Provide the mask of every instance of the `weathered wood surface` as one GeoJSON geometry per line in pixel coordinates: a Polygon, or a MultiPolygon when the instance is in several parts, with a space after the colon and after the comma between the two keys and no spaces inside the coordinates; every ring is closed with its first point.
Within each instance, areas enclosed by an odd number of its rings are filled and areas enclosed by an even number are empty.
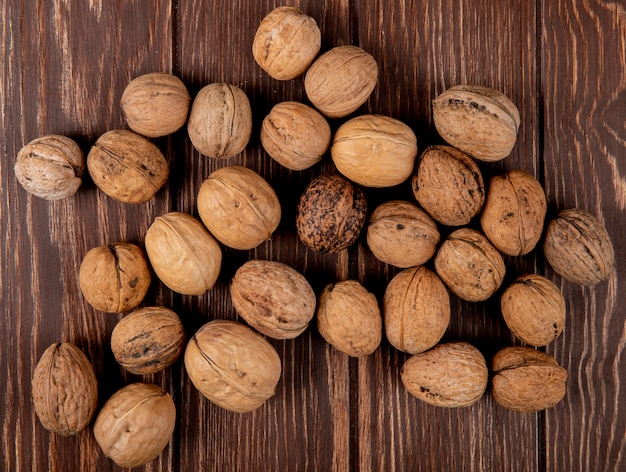
{"type": "MultiPolygon", "coordinates": [[[[626,470],[625,348],[626,212],[626,7],[622,1],[561,0],[549,1],[388,1],[292,1],[318,21],[324,50],[340,44],[356,44],[371,52],[380,64],[379,86],[359,112],[381,113],[403,120],[415,130],[421,148],[440,141],[432,125],[430,101],[447,87],[467,81],[498,88],[520,108],[522,124],[514,152],[501,163],[480,165],[486,178],[505,169],[520,168],[533,173],[546,188],[550,216],[567,207],[589,209],[605,223],[616,249],[617,268],[608,281],[587,289],[565,282],[549,268],[539,251],[522,258],[507,258],[508,280],[524,271],[539,271],[554,280],[564,292],[569,310],[564,334],[546,349],[569,371],[566,399],[555,408],[538,414],[517,414],[501,408],[488,393],[476,405],[461,409],[440,409],[420,403],[403,389],[398,372],[407,357],[384,342],[371,357],[351,359],[329,347],[313,327],[295,341],[272,341],[283,362],[283,374],[274,397],[256,412],[237,416],[208,403],[192,386],[180,361],[164,372],[144,378],[165,387],[174,397],[179,413],[174,437],[159,458],[144,467],[151,471],[231,470],[261,471],[332,470],[565,470],[626,470]]],[[[3,0],[0,11],[1,95],[0,234],[5,235],[1,253],[0,417],[3,433],[0,445],[0,469],[10,471],[120,470],[101,453],[90,428],[73,438],[60,438],[44,430],[33,413],[30,382],[35,364],[47,346],[58,341],[74,342],[91,358],[100,380],[100,405],[119,387],[142,378],[122,372],[108,347],[110,334],[120,316],[97,313],[82,299],[76,278],[83,255],[93,246],[120,240],[142,244],[145,232],[155,217],[173,209],[196,214],[195,195],[208,173],[224,165],[247,165],[267,178],[283,202],[283,220],[273,240],[249,252],[227,250],[217,287],[202,297],[180,296],[155,280],[144,304],[162,304],[179,312],[189,335],[212,318],[237,319],[228,297],[228,283],[235,270],[250,257],[265,258],[289,263],[308,277],[317,293],[331,281],[356,277],[382,301],[385,285],[398,270],[376,261],[363,241],[338,255],[315,255],[298,241],[294,228],[296,200],[314,175],[334,169],[330,159],[305,172],[288,172],[263,153],[258,136],[261,120],[273,105],[283,100],[306,100],[301,79],[277,83],[254,63],[250,47],[258,22],[281,1],[49,1],[3,0]],[[15,180],[12,168],[19,147],[46,133],[65,134],[77,140],[85,152],[107,130],[126,127],[118,102],[129,80],[153,70],[179,75],[193,95],[208,82],[227,81],[242,87],[253,103],[254,133],[247,150],[229,161],[212,161],[194,151],[184,129],[171,136],[155,140],[171,164],[170,182],[150,202],[135,207],[118,203],[99,192],[89,179],[73,198],[51,203],[27,195],[15,180]]],[[[487,358],[515,341],[501,319],[497,300],[474,304],[453,299],[451,324],[443,340],[466,340],[476,345],[487,358]]],[[[413,199],[408,183],[391,189],[366,191],[370,209],[389,198],[413,199]]]]}

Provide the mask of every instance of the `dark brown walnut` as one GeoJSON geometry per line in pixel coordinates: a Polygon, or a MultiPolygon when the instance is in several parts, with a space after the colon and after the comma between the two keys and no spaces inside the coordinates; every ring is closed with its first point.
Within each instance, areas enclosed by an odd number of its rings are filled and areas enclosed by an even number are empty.
{"type": "Polygon", "coordinates": [[[534,249],[542,234],[547,207],[545,193],[540,183],[530,174],[521,170],[513,170],[504,174],[493,177],[490,181],[486,200],[480,220],[483,231],[492,244],[503,253],[512,256],[518,256],[527,254],[534,249]]]}
{"type": "Polygon", "coordinates": [[[51,134],[33,140],[19,150],[14,167],[14,172],[17,180],[26,191],[38,197],[48,200],[58,200],[74,195],[82,183],[85,166],[85,160],[81,149],[76,142],[65,136],[51,134]]]}
{"type": "Polygon", "coordinates": [[[450,290],[456,295],[462,299],[475,302],[485,300],[495,293],[502,284],[505,273],[505,266],[502,256],[483,234],[475,230],[467,228],[461,228],[451,233],[441,245],[435,259],[435,268],[438,274],[450,290]]]}
{"type": "Polygon", "coordinates": [[[376,258],[388,264],[402,268],[406,268],[421,265],[428,261],[435,253],[440,237],[436,224],[427,214],[412,203],[398,200],[393,200],[380,205],[372,212],[367,229],[367,242],[368,246],[376,258]]]}
{"type": "Polygon", "coordinates": [[[486,390],[488,379],[488,370],[485,359],[478,349],[466,342],[451,342],[438,345],[427,351],[412,356],[405,362],[401,370],[401,380],[408,392],[420,400],[432,405],[442,407],[464,407],[472,405],[480,399],[486,390]]]}
{"type": "Polygon", "coordinates": [[[182,323],[176,312],[164,307],[157,306],[142,308],[134,311],[121,319],[116,325],[111,334],[111,348],[116,361],[126,370],[134,374],[141,375],[153,374],[169,367],[181,356],[184,347],[185,337],[182,323]]]}
{"type": "Polygon", "coordinates": [[[482,208],[485,200],[485,191],[483,177],[477,164],[470,156],[463,152],[450,146],[430,146],[420,156],[412,181],[413,194],[418,202],[429,214],[433,218],[444,225],[453,226],[462,226],[468,224],[472,218],[478,214],[482,208]]]}
{"type": "Polygon", "coordinates": [[[420,266],[403,270],[396,275],[387,286],[384,297],[384,306],[383,310],[385,333],[388,340],[395,348],[407,353],[414,354],[428,350],[437,344],[445,333],[450,321],[450,301],[447,289],[438,276],[424,266],[420,266]]]}
{"type": "Polygon", "coordinates": [[[235,273],[230,286],[230,293],[233,306],[237,313],[252,327],[263,334],[276,339],[289,339],[297,337],[306,330],[315,313],[316,303],[316,295],[305,277],[293,268],[283,263],[265,260],[251,260],[242,265],[235,273]]]}
{"type": "Polygon", "coordinates": [[[563,330],[566,316],[566,306],[564,298],[557,286],[546,278],[537,274],[527,274],[517,278],[503,293],[501,297],[501,311],[507,326],[516,336],[527,344],[535,346],[545,346],[559,336],[563,330]]]}
{"type": "Polygon", "coordinates": [[[280,223],[281,215],[281,207],[277,196],[270,184],[258,174],[250,169],[240,166],[228,166],[219,169],[210,174],[201,186],[197,199],[197,207],[201,220],[215,238],[225,245],[234,249],[245,250],[253,249],[269,239],[280,223]]]}
{"type": "Polygon", "coordinates": [[[64,436],[70,436],[78,433],[87,427],[97,408],[98,393],[97,380],[93,367],[82,351],[72,343],[57,343],[50,346],[45,350],[35,368],[31,384],[34,409],[36,414],[44,428],[64,436]]]}
{"type": "Polygon", "coordinates": [[[615,259],[613,247],[609,236],[602,222],[585,210],[577,209],[570,209],[560,212],[558,216],[548,224],[543,247],[546,258],[553,269],[564,278],[571,282],[586,286],[594,285],[607,279],[614,269],[615,259]]]}
{"type": "Polygon", "coordinates": [[[111,313],[120,313],[128,311],[138,306],[142,301],[146,294],[151,282],[151,274],[145,254],[139,246],[124,242],[118,242],[108,245],[99,246],[91,249],[85,256],[81,264],[79,272],[79,283],[82,294],[90,305],[98,310],[111,313]]]}
{"type": "Polygon", "coordinates": [[[322,174],[311,181],[299,199],[296,218],[296,228],[299,239],[309,248],[319,253],[335,253],[345,249],[356,242],[365,223],[367,204],[365,196],[362,190],[340,175],[334,174],[322,174]]]}
{"type": "Polygon", "coordinates": [[[566,391],[567,371],[559,365],[556,360],[548,354],[526,347],[506,347],[495,355],[492,361],[492,376],[491,392],[496,402],[508,409],[521,412],[534,412],[551,408],[557,404],[564,398],[566,391]]]}
{"type": "Polygon", "coordinates": [[[156,458],[162,451],[169,441],[174,431],[176,420],[176,410],[174,402],[169,394],[157,385],[144,383],[133,383],[119,390],[110,397],[100,411],[95,422],[93,430],[95,438],[105,455],[114,461],[118,466],[130,468],[142,466],[156,458]]]}
{"type": "Polygon", "coordinates": [[[249,412],[260,407],[274,395],[282,370],[280,358],[273,346],[260,335],[243,324],[226,320],[214,320],[202,326],[188,343],[184,358],[185,368],[194,386],[209,400],[222,408],[239,413],[249,412]]]}
{"type": "Polygon", "coordinates": [[[91,149],[87,157],[87,166],[94,183],[108,196],[122,202],[134,204],[141,204],[151,199],[167,180],[169,173],[168,163],[158,147],[145,138],[133,132],[126,130],[113,130],[105,133],[99,138],[91,149]]]}

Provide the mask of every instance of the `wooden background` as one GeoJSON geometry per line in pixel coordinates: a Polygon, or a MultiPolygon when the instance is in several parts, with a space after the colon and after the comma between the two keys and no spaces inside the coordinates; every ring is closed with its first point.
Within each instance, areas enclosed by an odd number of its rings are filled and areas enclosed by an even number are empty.
{"type": "MultiPolygon", "coordinates": [[[[379,83],[368,102],[356,113],[377,112],[403,120],[417,132],[420,149],[440,141],[431,122],[430,100],[450,86],[468,82],[494,87],[507,94],[520,109],[522,125],[512,156],[496,164],[480,164],[486,178],[505,169],[521,168],[534,174],[546,189],[550,217],[563,208],[578,207],[592,212],[607,226],[616,251],[617,269],[606,282],[587,289],[565,282],[550,269],[539,251],[522,258],[507,258],[507,282],[524,270],[548,275],[562,289],[569,308],[565,332],[546,349],[569,371],[566,397],[556,408],[535,414],[516,414],[496,405],[489,392],[471,408],[441,409],[423,404],[406,393],[398,374],[407,356],[394,350],[386,341],[369,358],[351,359],[329,347],[313,326],[294,341],[272,341],[282,359],[284,371],[275,396],[256,412],[239,416],[214,407],[193,388],[180,361],[163,373],[144,378],[168,389],[179,410],[174,436],[162,454],[144,468],[149,471],[378,471],[609,471],[626,470],[626,263],[626,217],[626,7],[623,0],[366,0],[291,1],[318,21],[322,34],[322,50],[351,43],[369,51],[380,63],[379,83]]],[[[100,405],[118,388],[143,378],[121,372],[110,351],[109,336],[120,316],[96,312],[83,300],[76,281],[82,257],[91,247],[116,241],[141,243],[154,217],[174,209],[197,215],[195,198],[201,182],[219,166],[241,164],[256,170],[270,182],[283,202],[283,220],[273,240],[250,252],[224,250],[224,265],[216,288],[200,298],[174,294],[155,279],[143,304],[169,306],[181,316],[189,336],[210,318],[236,319],[226,288],[235,270],[250,257],[287,262],[307,276],[318,294],[327,282],[355,277],[381,299],[387,282],[398,271],[375,261],[361,238],[358,244],[337,255],[316,255],[298,241],[294,228],[296,200],[313,176],[334,169],[329,157],[309,171],[289,172],[270,159],[261,148],[258,135],[261,120],[274,104],[289,99],[306,101],[301,79],[281,83],[270,78],[253,62],[251,43],[260,19],[283,0],[115,0],[2,0],[0,13],[1,97],[0,234],[4,237],[1,251],[0,400],[0,469],[7,471],[104,471],[120,469],[101,453],[90,428],[73,438],[61,438],[43,429],[32,409],[30,381],[34,367],[47,345],[61,341],[73,342],[87,353],[99,376],[100,405]],[[184,129],[171,136],[155,140],[171,166],[170,180],[154,199],[138,207],[119,203],[100,192],[88,178],[75,197],[52,203],[28,195],[15,180],[12,167],[19,147],[46,133],[66,134],[76,140],[86,153],[101,133],[126,126],[118,102],[130,79],[152,71],[172,72],[183,80],[193,95],[208,82],[229,81],[246,91],[254,109],[254,134],[245,152],[227,162],[208,159],[194,151],[184,129]]],[[[502,321],[497,297],[483,304],[453,300],[451,324],[443,340],[466,340],[476,345],[489,360],[499,348],[517,343],[502,321]]],[[[413,200],[409,183],[391,189],[366,191],[370,208],[392,197],[413,200]]]]}

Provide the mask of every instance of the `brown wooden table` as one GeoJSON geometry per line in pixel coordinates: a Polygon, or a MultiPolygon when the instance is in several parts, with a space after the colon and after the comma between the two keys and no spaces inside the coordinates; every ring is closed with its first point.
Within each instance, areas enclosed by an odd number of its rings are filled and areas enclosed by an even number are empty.
{"type": "MultiPolygon", "coordinates": [[[[246,165],[269,180],[283,202],[283,220],[272,241],[248,252],[224,249],[224,263],[217,286],[203,297],[175,295],[155,278],[143,304],[169,306],[181,316],[189,336],[209,319],[237,319],[228,295],[229,280],[240,265],[250,258],[279,259],[305,274],[318,294],[329,281],[356,278],[381,299],[387,282],[399,271],[376,261],[363,240],[337,255],[316,255],[299,242],[294,228],[296,199],[314,176],[334,169],[329,157],[308,171],[290,172],[273,161],[262,149],[259,138],[260,121],[274,104],[289,99],[306,101],[302,80],[275,82],[256,65],[251,54],[252,38],[262,17],[283,1],[138,0],[134,1],[4,0],[0,11],[1,97],[0,234],[4,237],[1,254],[0,417],[3,435],[0,445],[1,471],[102,471],[119,469],[101,453],[90,427],[75,437],[61,438],[43,429],[32,409],[30,381],[34,367],[46,346],[59,341],[73,342],[87,353],[99,377],[100,406],[118,388],[141,379],[163,386],[173,397],[179,411],[175,432],[164,452],[144,469],[154,471],[338,471],[381,470],[459,471],[626,471],[626,321],[626,239],[626,7],[623,0],[484,0],[292,1],[317,20],[322,32],[322,50],[351,43],[369,51],[380,64],[379,84],[360,111],[389,115],[408,123],[417,134],[420,149],[440,141],[432,123],[430,100],[454,84],[475,83],[497,88],[509,96],[520,110],[522,124],[512,156],[495,164],[480,164],[485,177],[516,167],[534,174],[546,188],[549,218],[561,209],[576,207],[591,211],[606,225],[616,250],[616,270],[607,281],[586,289],[567,282],[552,271],[539,250],[520,258],[507,258],[508,279],[527,271],[545,274],[561,288],[569,309],[564,333],[546,348],[569,372],[566,398],[553,409],[535,414],[514,413],[497,405],[489,393],[470,408],[444,409],[425,405],[407,393],[398,375],[406,356],[384,342],[369,358],[350,358],[328,346],[313,326],[294,341],[272,341],[283,363],[283,374],[274,397],[254,413],[238,415],[211,405],[192,385],[180,361],[162,373],[143,378],[122,372],[112,356],[108,338],[120,316],[95,312],[81,296],[77,276],[82,257],[91,247],[120,240],[142,244],[145,232],[156,216],[175,209],[197,215],[195,198],[200,185],[210,172],[224,165],[246,165]],[[67,134],[86,151],[107,130],[126,127],[118,101],[131,78],[152,71],[172,72],[184,81],[192,95],[209,82],[228,81],[241,87],[253,102],[254,132],[247,150],[229,161],[210,160],[194,151],[184,129],[169,137],[154,140],[167,157],[172,172],[166,187],[145,205],[125,205],[106,196],[88,179],[74,197],[52,203],[26,194],[14,178],[13,163],[20,146],[46,133],[67,134]]],[[[501,318],[497,297],[479,304],[452,299],[452,320],[443,340],[466,340],[479,348],[488,360],[502,347],[517,344],[501,318]]],[[[413,199],[409,183],[391,189],[366,191],[370,208],[392,198],[413,199]]],[[[343,120],[331,121],[334,130],[343,120]]]]}

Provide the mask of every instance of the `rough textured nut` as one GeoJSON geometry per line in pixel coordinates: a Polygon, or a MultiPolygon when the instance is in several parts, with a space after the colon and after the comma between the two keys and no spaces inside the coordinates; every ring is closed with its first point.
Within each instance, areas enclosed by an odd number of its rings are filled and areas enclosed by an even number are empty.
{"type": "Polygon", "coordinates": [[[224,320],[214,320],[201,327],[190,341],[186,349],[184,360],[187,372],[194,386],[210,401],[225,409],[240,413],[248,412],[257,409],[268,399],[274,395],[282,370],[280,359],[275,349],[261,336],[249,328],[237,322],[224,320]]]}
{"type": "Polygon", "coordinates": [[[211,289],[217,280],[221,269],[222,255],[221,249],[218,243],[206,229],[202,223],[190,215],[180,212],[171,212],[156,218],[148,230],[145,237],[145,248],[152,267],[161,281],[171,289],[176,292],[188,295],[200,295],[211,289]]]}
{"type": "Polygon", "coordinates": [[[250,103],[246,94],[239,87],[226,83],[212,83],[201,89],[193,101],[187,126],[190,139],[195,149],[206,156],[214,158],[228,159],[238,154],[244,150],[250,139],[252,130],[252,116],[250,103]]]}
{"type": "Polygon", "coordinates": [[[369,53],[358,47],[349,45],[336,47],[319,56],[306,73],[304,83],[306,95],[316,108],[329,118],[340,118],[348,115],[359,108],[369,97],[378,81],[378,67],[376,61],[369,53]]]}
{"type": "Polygon", "coordinates": [[[298,102],[289,101],[276,104],[263,121],[260,134],[261,143],[268,154],[280,164],[289,169],[297,171],[307,169],[320,161],[330,145],[331,133],[330,126],[323,116],[312,108],[298,102]]]}
{"type": "Polygon", "coordinates": [[[174,133],[184,125],[188,116],[191,98],[183,82],[176,76],[166,73],[148,73],[135,78],[128,84],[121,97],[121,107],[129,127],[136,133],[150,137],[159,137],[174,133]]]}
{"type": "Polygon", "coordinates": [[[490,182],[486,200],[480,220],[483,231],[493,245],[505,254],[513,256],[525,255],[535,248],[542,234],[547,207],[545,194],[541,185],[534,177],[525,171],[513,170],[501,175],[493,177],[490,182]]]}
{"type": "Polygon", "coordinates": [[[330,152],[333,161],[340,172],[349,179],[359,184],[370,187],[387,187],[401,184],[411,176],[418,150],[416,137],[410,127],[396,119],[381,115],[362,115],[351,119],[340,126],[335,134],[330,152]]]}
{"type": "Polygon", "coordinates": [[[288,80],[293,79],[303,74],[319,52],[321,45],[321,33],[314,19],[295,7],[284,6],[276,8],[264,17],[257,30],[253,41],[252,52],[256,61],[262,69],[275,79],[280,80],[288,80]]]}
{"type": "Polygon", "coordinates": [[[478,166],[470,156],[459,150],[449,146],[430,146],[421,155],[412,179],[412,187],[414,196],[421,206],[436,220],[445,225],[452,226],[462,226],[468,224],[472,218],[478,214],[482,208],[485,200],[485,189],[482,175],[478,166]]]}
{"type": "Polygon", "coordinates": [[[478,349],[465,342],[451,342],[438,345],[425,352],[413,355],[406,361],[401,370],[401,380],[405,387],[412,395],[429,404],[442,407],[463,407],[471,405],[479,400],[485,392],[488,381],[488,371],[485,359],[478,349]]]}
{"type": "Polygon", "coordinates": [[[167,180],[169,173],[168,163],[158,147],[142,136],[127,130],[113,130],[105,133],[99,138],[91,149],[87,157],[87,164],[89,172],[95,184],[107,195],[117,200],[127,203],[138,204],[143,203],[151,199],[167,180]]]}
{"type": "Polygon", "coordinates": [[[425,267],[421,266],[403,270],[394,277],[387,287],[384,297],[384,319],[385,333],[388,340],[396,349],[413,354],[425,351],[436,345],[440,340],[448,327],[450,318],[450,301],[447,289],[437,275],[425,267]]]}
{"type": "Polygon", "coordinates": [[[35,412],[44,428],[64,436],[73,435],[83,430],[89,423],[97,408],[97,395],[98,391],[96,377],[93,367],[82,351],[74,345],[69,343],[58,343],[50,346],[43,353],[34,371],[32,381],[32,393],[35,412]]]}
{"type": "Polygon", "coordinates": [[[86,255],[81,264],[79,274],[79,284],[83,295],[90,305],[101,311],[113,313],[121,313],[137,307],[145,297],[151,281],[151,273],[144,252],[140,247],[133,244],[122,242],[92,248],[86,255]]]}
{"type": "Polygon", "coordinates": [[[365,356],[373,353],[380,344],[382,336],[382,318],[376,297],[355,280],[349,280],[327,285],[320,296],[316,314],[318,330],[325,340],[336,349],[350,356],[356,357],[365,356]]]}
{"type": "Polygon", "coordinates": [[[466,84],[452,87],[441,94],[433,101],[433,120],[436,128],[442,138],[449,144],[467,153],[477,159],[485,161],[498,161],[508,156],[511,152],[515,144],[520,123],[519,111],[513,102],[501,92],[491,88],[482,86],[466,84]]]}
{"type": "Polygon", "coordinates": [[[535,274],[528,274],[519,277],[505,290],[501,297],[501,310],[505,321],[510,330],[519,338],[526,343],[535,346],[545,346],[559,336],[563,330],[566,316],[566,304],[563,296],[554,283],[542,276],[535,274]]]}
{"type": "Polygon", "coordinates": [[[82,183],[82,178],[84,173],[85,161],[82,151],[76,142],[66,136],[56,135],[47,135],[33,140],[19,150],[14,167],[14,172],[17,180],[26,191],[38,197],[48,200],[57,200],[74,195],[82,183]]]}
{"type": "Polygon", "coordinates": [[[315,313],[316,301],[316,296],[312,288],[304,276],[290,266],[279,262],[260,260],[251,260],[242,265],[236,272],[231,282],[230,291],[233,306],[236,311],[247,323],[260,332],[275,339],[290,339],[296,337],[306,330],[315,313]]]}
{"type": "Polygon", "coordinates": [[[173,400],[169,394],[156,385],[143,383],[133,383],[119,390],[109,398],[98,415],[93,430],[95,438],[105,455],[110,458],[121,467],[138,467],[147,463],[157,457],[167,444],[174,431],[176,415],[176,410],[173,400]]]}
{"type": "Polygon", "coordinates": [[[543,247],[546,258],[554,270],[568,281],[587,286],[594,285],[608,278],[614,267],[614,251],[608,234],[602,222],[586,211],[579,209],[568,209],[559,213],[558,217],[548,224],[543,247]]]}
{"type": "Polygon", "coordinates": [[[253,249],[269,239],[280,223],[281,215],[281,206],[276,194],[268,182],[255,172],[242,166],[227,166],[214,171],[203,183],[197,196],[197,207],[201,220],[215,238],[227,246],[236,249],[244,250],[253,249]]]}
{"type": "Polygon", "coordinates": [[[181,356],[184,346],[185,336],[183,326],[181,321],[175,312],[164,307],[157,306],[139,309],[122,318],[116,325],[111,334],[111,348],[116,361],[126,370],[134,374],[143,375],[155,373],[163,370],[172,365],[181,356]]]}
{"type": "Polygon", "coordinates": [[[367,230],[367,244],[375,257],[385,263],[402,268],[406,268],[421,265],[428,261],[435,253],[440,237],[436,224],[427,214],[412,203],[398,200],[393,200],[379,205],[373,212],[370,218],[367,230]]]}
{"type": "Polygon", "coordinates": [[[492,360],[492,368],[493,374],[491,392],[496,402],[509,409],[522,412],[534,412],[546,409],[554,406],[562,400],[566,392],[567,371],[559,365],[553,357],[547,354],[528,347],[507,347],[498,352],[492,360]]]}
{"type": "Polygon", "coordinates": [[[322,174],[311,181],[300,198],[297,209],[296,226],[298,237],[309,248],[319,253],[336,253],[350,246],[357,240],[365,222],[367,207],[365,196],[361,189],[352,185],[348,180],[339,175],[333,174],[322,174]]]}
{"type": "Polygon", "coordinates": [[[435,259],[435,267],[438,274],[450,290],[456,295],[465,300],[472,301],[481,301],[485,300],[495,293],[502,283],[505,273],[505,265],[502,257],[495,247],[490,244],[486,237],[477,231],[467,228],[461,228],[450,234],[440,247],[435,259]]]}

